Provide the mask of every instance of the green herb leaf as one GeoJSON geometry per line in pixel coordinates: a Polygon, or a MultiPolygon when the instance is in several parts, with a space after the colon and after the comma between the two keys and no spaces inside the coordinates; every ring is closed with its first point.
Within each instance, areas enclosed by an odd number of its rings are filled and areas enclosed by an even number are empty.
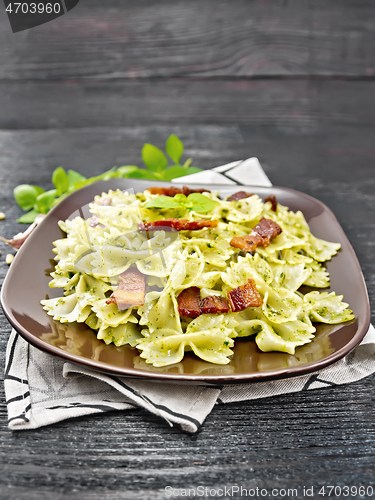
{"type": "Polygon", "coordinates": [[[117,172],[118,172],[120,177],[128,177],[129,175],[130,174],[139,170],[140,169],[136,166],[122,166],[118,168],[117,172]]]}
{"type": "Polygon", "coordinates": [[[146,179],[153,180],[160,180],[160,177],[149,170],[143,169],[138,168],[137,170],[130,173],[129,173],[127,177],[130,178],[146,179]]]}
{"type": "Polygon", "coordinates": [[[102,180],[108,180],[115,177],[119,177],[119,175],[117,172],[115,167],[114,167],[108,171],[104,172],[103,174],[86,179],[75,183],[74,186],[74,190],[77,190],[93,183],[102,180]]]}
{"type": "Polygon", "coordinates": [[[176,165],[179,165],[184,149],[184,147],[182,142],[175,134],[171,134],[167,140],[166,143],[166,151],[170,158],[174,161],[176,165]]]}
{"type": "Polygon", "coordinates": [[[143,147],[142,152],[142,159],[147,168],[153,172],[162,172],[168,165],[168,161],[166,157],[162,151],[158,148],[150,144],[146,143],[143,147]]]}
{"type": "Polygon", "coordinates": [[[100,175],[95,177],[94,179],[99,180],[108,180],[110,179],[119,177],[116,167],[113,167],[113,168],[107,171],[100,175]]]}
{"type": "Polygon", "coordinates": [[[52,182],[55,186],[57,195],[60,196],[68,190],[70,184],[68,176],[64,169],[61,167],[57,167],[54,171],[52,175],[52,182]]]}
{"type": "Polygon", "coordinates": [[[45,192],[37,196],[35,206],[34,204],[34,209],[40,212],[40,213],[47,214],[47,213],[51,207],[57,193],[57,190],[51,190],[46,192],[45,192]]]}
{"type": "Polygon", "coordinates": [[[37,212],[39,211],[33,209],[33,210],[30,211],[22,215],[17,221],[17,222],[22,223],[28,223],[28,224],[32,223],[40,212],[37,212]]]}
{"type": "Polygon", "coordinates": [[[67,173],[67,175],[69,182],[69,188],[75,187],[74,186],[74,184],[78,182],[80,182],[86,180],[86,178],[81,174],[80,173],[73,170],[69,169],[67,173]]]}
{"type": "Polygon", "coordinates": [[[185,172],[186,172],[185,175],[189,175],[200,172],[204,169],[202,169],[192,166],[193,167],[188,167],[185,172]]]}
{"type": "Polygon", "coordinates": [[[162,209],[177,208],[181,208],[181,204],[178,201],[171,197],[162,195],[154,198],[148,201],[144,206],[144,208],[157,208],[162,209]]]}
{"type": "Polygon", "coordinates": [[[46,191],[42,188],[38,186],[34,185],[33,187],[34,187],[37,193],[37,197],[38,196],[46,191]]]}
{"type": "Polygon", "coordinates": [[[32,209],[35,203],[36,199],[38,195],[43,193],[42,188],[35,186],[25,184],[21,184],[14,189],[14,197],[17,203],[22,209],[26,211],[32,209]]]}
{"type": "MultiPolygon", "coordinates": [[[[14,196],[18,205],[25,211],[31,211],[19,218],[20,222],[29,223],[39,213],[46,213],[70,193],[95,182],[102,180],[106,180],[116,177],[136,178],[154,180],[169,180],[201,171],[202,170],[195,167],[191,167],[192,159],[187,159],[182,167],[180,163],[184,148],[183,143],[175,134],[171,134],[166,143],[166,153],[176,164],[168,168],[168,160],[164,153],[158,148],[150,144],[145,144],[142,150],[142,157],[147,169],[131,166],[114,167],[110,170],[100,175],[88,178],[73,170],[66,171],[61,167],[56,168],[52,175],[52,181],[56,189],[45,192],[42,187],[23,184],[16,187],[14,191],[14,196]]],[[[169,197],[167,201],[162,202],[165,206],[159,208],[171,208],[196,209],[192,201],[183,196],[176,200],[169,197]]],[[[207,206],[207,202],[197,205],[198,210],[202,210],[207,206]]]]}
{"type": "Polygon", "coordinates": [[[163,174],[163,180],[169,181],[170,180],[187,175],[187,170],[185,167],[179,166],[172,166],[165,170],[163,174]]]}
{"type": "Polygon", "coordinates": [[[183,194],[178,194],[173,197],[164,196],[164,195],[156,197],[151,200],[144,205],[145,208],[157,208],[161,209],[172,208],[182,208],[195,211],[199,213],[203,213],[211,211],[219,202],[212,200],[205,196],[199,193],[192,193],[187,197],[183,194]]]}
{"type": "Polygon", "coordinates": [[[193,209],[193,205],[192,201],[187,198],[185,194],[179,193],[174,196],[174,200],[180,204],[180,206],[186,209],[192,210],[193,209]]]}
{"type": "Polygon", "coordinates": [[[183,205],[187,203],[187,199],[186,195],[182,193],[178,193],[173,197],[175,201],[183,205]]]}
{"type": "Polygon", "coordinates": [[[187,198],[188,202],[192,202],[192,210],[199,213],[205,213],[210,211],[216,206],[220,203],[207,197],[200,193],[191,193],[187,198]]]}

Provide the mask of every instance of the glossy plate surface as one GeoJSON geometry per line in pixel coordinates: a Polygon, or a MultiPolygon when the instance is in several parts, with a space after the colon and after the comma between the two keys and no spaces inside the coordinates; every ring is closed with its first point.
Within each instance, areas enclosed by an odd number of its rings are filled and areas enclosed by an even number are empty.
{"type": "MultiPolygon", "coordinates": [[[[146,364],[137,351],[127,346],[115,347],[97,339],[95,333],[82,324],[73,324],[66,329],[49,317],[40,304],[41,299],[63,295],[61,289],[49,289],[50,273],[53,269],[53,241],[62,237],[62,233],[57,224],[59,220],[68,218],[76,211],[93,200],[94,196],[110,189],[132,189],[136,192],[144,190],[152,185],[168,185],[164,183],[128,179],[114,179],[93,184],[73,193],[53,209],[22,246],[11,266],[2,287],[1,302],[5,315],[16,330],[31,344],[50,353],[97,370],[124,376],[141,377],[174,382],[214,383],[254,382],[296,376],[318,370],[342,358],[358,345],[368,330],[370,319],[370,310],[366,287],[358,261],[352,248],[336,218],[326,206],[314,198],[290,189],[275,187],[253,187],[245,189],[263,198],[274,193],[279,203],[288,206],[292,211],[302,210],[314,235],[320,238],[341,243],[342,249],[327,265],[331,278],[331,290],[344,295],[344,300],[349,303],[356,317],[352,322],[338,325],[317,325],[317,335],[310,344],[297,348],[295,356],[284,353],[261,353],[253,340],[246,339],[236,340],[232,359],[228,365],[214,365],[187,353],[183,361],[170,367],[156,368],[146,364]]],[[[219,191],[226,195],[243,190],[243,186],[213,186],[193,185],[219,191]]]]}

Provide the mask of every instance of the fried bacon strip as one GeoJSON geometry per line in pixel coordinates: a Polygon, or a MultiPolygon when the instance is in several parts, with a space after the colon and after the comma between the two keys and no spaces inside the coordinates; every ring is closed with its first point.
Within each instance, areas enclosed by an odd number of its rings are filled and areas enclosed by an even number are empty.
{"type": "Polygon", "coordinates": [[[255,281],[253,279],[249,279],[245,284],[238,287],[232,290],[227,294],[230,306],[233,312],[238,312],[243,310],[249,307],[257,307],[261,306],[263,302],[261,296],[258,291],[256,287],[255,281]]]}
{"type": "Polygon", "coordinates": [[[230,310],[229,304],[225,298],[220,296],[208,296],[200,301],[200,309],[202,314],[219,314],[228,313],[230,310]]]}
{"type": "Polygon", "coordinates": [[[183,194],[187,196],[192,193],[196,193],[211,192],[207,189],[192,189],[186,186],[184,186],[180,188],[172,186],[170,187],[154,187],[148,188],[148,190],[151,194],[168,196],[173,197],[178,194],[183,194]]]}
{"type": "Polygon", "coordinates": [[[174,229],[178,231],[187,230],[197,230],[205,228],[215,228],[218,224],[218,220],[207,220],[189,221],[185,219],[170,218],[170,219],[159,220],[151,222],[138,223],[138,227],[139,231],[154,231],[159,229],[170,230],[174,229]]]}
{"type": "Polygon", "coordinates": [[[232,290],[227,294],[228,300],[220,296],[208,296],[202,300],[200,298],[200,289],[197,287],[191,287],[184,290],[177,296],[178,310],[181,317],[190,318],[195,318],[203,314],[224,314],[230,311],[237,312],[241,311],[249,307],[257,307],[261,306],[263,302],[253,279],[249,279],[247,283],[232,290]]]}
{"type": "Polygon", "coordinates": [[[253,196],[253,193],[248,193],[244,191],[241,191],[237,192],[228,197],[227,201],[236,201],[247,198],[253,196]]]}
{"type": "Polygon", "coordinates": [[[230,243],[231,246],[239,249],[246,252],[253,252],[258,245],[259,247],[262,243],[262,240],[260,236],[255,233],[250,233],[252,234],[240,237],[233,237],[230,243]]]}
{"type": "Polygon", "coordinates": [[[179,313],[181,317],[195,318],[203,314],[221,314],[229,312],[230,310],[227,300],[223,297],[217,296],[209,296],[201,300],[200,297],[200,289],[197,287],[191,287],[182,291],[177,298],[179,313]]]}
{"type": "Polygon", "coordinates": [[[270,241],[280,234],[282,231],[281,227],[275,222],[269,219],[262,218],[259,223],[255,226],[249,235],[237,237],[233,237],[230,243],[231,246],[247,252],[252,252],[259,246],[267,247],[270,243],[270,241]]]}
{"type": "Polygon", "coordinates": [[[253,230],[258,234],[265,240],[267,244],[263,246],[269,245],[270,240],[281,234],[282,230],[280,226],[277,223],[270,219],[267,219],[263,217],[255,227],[253,230]]]}
{"type": "Polygon", "coordinates": [[[190,287],[185,289],[179,294],[177,298],[178,306],[178,310],[181,317],[192,318],[196,318],[201,314],[200,305],[200,289],[197,287],[190,287]]]}
{"type": "Polygon", "coordinates": [[[145,289],[146,289],[145,276],[136,269],[131,268],[119,275],[119,283],[118,288],[114,291],[106,302],[107,304],[116,303],[119,308],[121,308],[144,305],[145,289]]]}
{"type": "Polygon", "coordinates": [[[276,212],[277,208],[277,200],[275,195],[271,194],[271,195],[265,198],[264,201],[265,203],[269,201],[270,201],[272,205],[271,209],[275,212],[276,212]]]}

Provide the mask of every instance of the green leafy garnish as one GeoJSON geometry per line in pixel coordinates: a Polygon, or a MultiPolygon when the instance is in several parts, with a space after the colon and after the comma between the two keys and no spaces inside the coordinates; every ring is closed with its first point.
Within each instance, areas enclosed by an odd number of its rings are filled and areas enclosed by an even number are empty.
{"type": "Polygon", "coordinates": [[[164,196],[164,195],[156,197],[147,202],[144,206],[144,208],[171,209],[177,208],[181,208],[194,211],[200,213],[205,213],[211,211],[218,203],[218,202],[207,197],[202,194],[198,193],[192,193],[187,197],[183,194],[178,194],[173,197],[164,196]]]}
{"type": "Polygon", "coordinates": [[[219,204],[220,203],[207,197],[199,193],[193,193],[189,195],[187,199],[193,204],[193,206],[192,210],[199,213],[203,213],[211,211],[213,208],[219,204]]]}
{"type": "Polygon", "coordinates": [[[52,177],[52,182],[55,186],[57,195],[60,196],[68,190],[70,184],[68,176],[64,169],[61,167],[59,167],[54,170],[52,177]]]}
{"type": "Polygon", "coordinates": [[[43,214],[47,214],[52,204],[55,199],[57,192],[57,190],[50,190],[39,195],[36,199],[35,205],[34,206],[34,210],[38,211],[38,212],[43,214]]]}
{"type": "Polygon", "coordinates": [[[22,223],[26,223],[30,224],[34,222],[34,221],[38,214],[39,216],[39,212],[33,209],[33,210],[30,211],[21,216],[18,220],[18,222],[22,223]]]}
{"type": "Polygon", "coordinates": [[[168,161],[166,157],[162,151],[158,148],[150,144],[146,143],[143,147],[142,152],[142,159],[147,168],[151,171],[159,173],[166,169],[168,165],[168,161]]]}
{"type": "Polygon", "coordinates": [[[33,208],[37,197],[45,191],[41,187],[31,185],[21,184],[14,189],[14,197],[17,203],[23,210],[27,211],[33,208]]]}
{"type": "Polygon", "coordinates": [[[69,188],[75,184],[75,183],[80,182],[86,180],[86,179],[84,176],[77,172],[73,170],[69,169],[67,173],[67,175],[69,182],[69,188]]]}
{"type": "Polygon", "coordinates": [[[174,161],[176,165],[179,165],[184,149],[184,147],[182,141],[175,135],[173,134],[167,139],[166,144],[166,152],[170,158],[174,161]]]}
{"type": "Polygon", "coordinates": [[[164,180],[171,180],[175,178],[183,176],[188,175],[185,168],[181,166],[174,166],[167,169],[166,170],[164,174],[164,180]]]}
{"type": "Polygon", "coordinates": [[[152,199],[144,205],[144,208],[153,208],[164,209],[177,208],[181,208],[182,206],[175,198],[162,195],[156,197],[152,199]]]}
{"type": "MultiPolygon", "coordinates": [[[[142,150],[142,159],[146,168],[140,168],[134,165],[115,167],[100,175],[89,178],[85,177],[80,173],[70,169],[66,172],[63,167],[56,168],[52,175],[52,183],[55,188],[46,192],[42,187],[32,185],[22,184],[14,188],[14,196],[17,203],[26,213],[17,220],[22,223],[32,223],[39,213],[45,214],[68,194],[88,185],[101,180],[108,180],[112,178],[134,178],[165,181],[199,172],[201,169],[191,166],[192,158],[187,159],[183,165],[179,164],[184,150],[183,142],[173,133],[166,141],[165,149],[166,153],[175,163],[169,167],[167,157],[162,150],[153,145],[146,143],[142,150]]],[[[178,207],[183,206],[178,203],[178,207]]],[[[199,208],[198,203],[195,204],[199,208]]]]}
{"type": "Polygon", "coordinates": [[[137,166],[122,166],[117,169],[117,173],[118,172],[120,177],[125,177],[134,172],[138,170],[139,170],[137,166]]]}

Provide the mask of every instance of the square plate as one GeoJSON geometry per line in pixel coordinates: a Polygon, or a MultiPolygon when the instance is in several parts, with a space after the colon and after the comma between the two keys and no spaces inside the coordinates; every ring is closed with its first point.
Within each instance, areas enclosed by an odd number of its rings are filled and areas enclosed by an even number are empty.
{"type": "Polygon", "coordinates": [[[301,210],[310,226],[312,233],[317,237],[342,244],[341,250],[327,265],[331,280],[331,288],[347,302],[357,318],[351,322],[335,325],[318,324],[315,338],[309,344],[297,348],[295,355],[276,352],[262,353],[252,339],[236,339],[233,358],[228,365],[214,365],[187,353],[181,363],[160,369],[146,364],[137,351],[128,346],[116,347],[97,339],[95,333],[84,324],[71,324],[67,329],[47,315],[40,304],[40,300],[62,295],[61,290],[49,288],[50,274],[54,267],[53,241],[62,238],[62,233],[56,222],[69,218],[76,211],[93,200],[95,195],[114,189],[132,189],[136,192],[143,191],[151,185],[165,186],[170,184],[159,182],[128,179],[113,179],[109,181],[98,182],[71,194],[56,206],[33,232],[18,252],[10,268],[2,287],[1,304],[7,319],[23,338],[36,347],[72,362],[79,363],[94,369],[117,375],[173,382],[216,384],[251,381],[255,382],[295,376],[319,370],[345,356],[360,343],[369,328],[370,320],[370,307],[364,279],[355,253],[333,213],[321,202],[307,195],[287,188],[275,187],[194,185],[194,187],[221,191],[225,196],[242,189],[258,194],[262,198],[275,193],[278,202],[294,211],[301,210]]]}

